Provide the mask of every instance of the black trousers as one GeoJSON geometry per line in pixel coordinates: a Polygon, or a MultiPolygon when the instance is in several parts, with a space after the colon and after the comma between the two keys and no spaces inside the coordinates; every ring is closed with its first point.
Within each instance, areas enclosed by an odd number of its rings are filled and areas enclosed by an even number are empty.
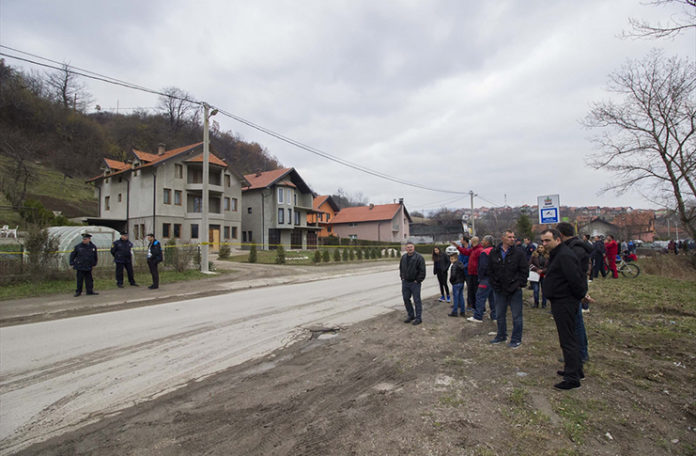
{"type": "Polygon", "coordinates": [[[159,282],[158,263],[154,261],[148,260],[148,265],[152,278],[152,285],[155,289],[159,286],[159,282]]]}
{"type": "Polygon", "coordinates": [[[445,296],[450,297],[450,293],[449,288],[447,282],[447,271],[438,271],[437,273],[437,277],[439,284],[441,296],[445,296]]]}
{"type": "Polygon", "coordinates": [[[476,304],[476,294],[478,290],[479,281],[478,280],[478,275],[473,274],[469,274],[466,278],[467,288],[467,307],[471,308],[475,308],[476,304]]]}
{"type": "Polygon", "coordinates": [[[83,289],[83,281],[85,286],[87,294],[93,293],[93,279],[91,269],[90,271],[86,271],[76,270],[76,293],[81,293],[83,289]]]}
{"type": "Polygon", "coordinates": [[[125,267],[128,279],[131,285],[135,284],[135,282],[132,264],[130,261],[126,263],[116,263],[116,281],[118,285],[123,285],[123,271],[125,267]]]}
{"type": "Polygon", "coordinates": [[[564,360],[564,380],[575,381],[579,381],[582,368],[580,353],[580,347],[576,335],[576,320],[578,312],[578,300],[574,298],[571,297],[563,299],[551,299],[551,309],[556,325],[564,360]]]}

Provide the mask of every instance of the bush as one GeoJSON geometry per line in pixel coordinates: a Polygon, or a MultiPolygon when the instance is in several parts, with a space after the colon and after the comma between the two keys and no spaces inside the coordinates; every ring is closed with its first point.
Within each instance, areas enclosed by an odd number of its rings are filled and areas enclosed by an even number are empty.
{"type": "Polygon", "coordinates": [[[377,250],[376,248],[372,248],[371,250],[370,248],[370,258],[372,259],[376,259],[377,257],[377,250]]]}
{"type": "Polygon", "coordinates": [[[390,256],[391,258],[395,258],[396,256],[396,250],[394,249],[390,249],[390,256]]]}
{"type": "Polygon", "coordinates": [[[383,257],[383,253],[381,248],[377,248],[376,251],[377,249],[377,256],[378,258],[382,258],[383,257]]]}
{"type": "Polygon", "coordinates": [[[336,249],[335,247],[333,255],[333,260],[336,262],[340,262],[341,260],[341,256],[340,251],[337,247],[336,249]]]}
{"type": "Polygon", "coordinates": [[[32,272],[32,277],[44,279],[44,274],[48,272],[57,270],[58,262],[58,250],[59,244],[56,238],[48,235],[48,231],[44,229],[39,229],[34,227],[29,230],[24,246],[28,255],[29,265],[32,272]]]}
{"type": "Polygon", "coordinates": [[[225,245],[221,245],[221,246],[218,253],[218,258],[222,259],[226,259],[230,257],[231,250],[229,246],[230,245],[223,244],[225,245]]]}
{"type": "Polygon", "coordinates": [[[313,261],[315,263],[320,263],[322,260],[322,255],[320,250],[316,250],[314,254],[313,261]]]}
{"type": "Polygon", "coordinates": [[[256,263],[257,261],[257,248],[255,243],[252,243],[249,254],[248,258],[248,262],[251,263],[256,263]]]}
{"type": "Polygon", "coordinates": [[[353,249],[349,249],[349,259],[350,261],[354,261],[355,257],[355,253],[353,249]]]}
{"type": "Polygon", "coordinates": [[[330,255],[328,249],[324,249],[322,255],[323,261],[325,262],[329,262],[330,260],[330,255]]]}
{"type": "Polygon", "coordinates": [[[363,258],[363,253],[362,249],[358,248],[356,254],[358,260],[362,260],[363,258]]]}
{"type": "Polygon", "coordinates": [[[20,210],[20,214],[24,221],[30,224],[40,225],[41,227],[50,225],[54,218],[53,212],[45,208],[42,203],[36,200],[28,199],[20,210]]]}
{"type": "Polygon", "coordinates": [[[364,248],[363,251],[363,256],[366,260],[370,259],[370,250],[368,248],[364,248]]]}
{"type": "Polygon", "coordinates": [[[286,259],[284,247],[281,245],[279,245],[276,251],[276,258],[275,260],[276,264],[284,264],[286,263],[286,259]]]}
{"type": "Polygon", "coordinates": [[[342,261],[348,261],[348,249],[343,249],[342,256],[342,261]]]}

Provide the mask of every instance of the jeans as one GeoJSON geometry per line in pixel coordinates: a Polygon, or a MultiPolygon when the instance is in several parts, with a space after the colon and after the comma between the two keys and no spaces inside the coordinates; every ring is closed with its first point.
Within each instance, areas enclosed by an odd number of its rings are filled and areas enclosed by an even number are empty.
{"type": "Polygon", "coordinates": [[[588,361],[589,357],[588,352],[588,341],[582,313],[582,304],[578,305],[578,310],[576,318],[575,333],[577,340],[581,361],[584,362],[588,361]]]}
{"type": "Polygon", "coordinates": [[[496,307],[497,323],[497,332],[496,339],[501,340],[507,340],[507,329],[506,318],[507,308],[509,305],[512,315],[513,328],[510,343],[521,342],[523,329],[523,315],[522,310],[523,306],[522,295],[522,290],[518,288],[516,291],[508,295],[494,290],[496,307]]]}
{"type": "Polygon", "coordinates": [[[456,283],[452,285],[452,292],[453,302],[452,313],[456,314],[458,310],[463,314],[465,313],[465,305],[463,295],[463,291],[464,283],[456,283]]]}
{"type": "Polygon", "coordinates": [[[543,281],[540,277],[540,281],[536,282],[531,282],[533,290],[534,302],[535,307],[538,307],[539,303],[539,295],[541,291],[542,308],[545,308],[547,302],[546,298],[543,294],[543,290],[541,290],[542,286],[543,281]]]}
{"type": "Polygon", "coordinates": [[[482,320],[485,309],[485,304],[487,299],[491,299],[491,318],[495,320],[494,302],[493,293],[491,293],[492,290],[488,282],[489,281],[484,280],[479,283],[476,295],[476,301],[474,314],[474,318],[478,320],[482,320]]]}
{"type": "Polygon", "coordinates": [[[422,313],[421,288],[421,283],[413,281],[413,282],[402,280],[402,296],[404,301],[404,305],[407,311],[409,317],[421,319],[422,313]],[[414,308],[411,302],[411,298],[412,296],[415,306],[415,315],[414,312],[414,308]]]}

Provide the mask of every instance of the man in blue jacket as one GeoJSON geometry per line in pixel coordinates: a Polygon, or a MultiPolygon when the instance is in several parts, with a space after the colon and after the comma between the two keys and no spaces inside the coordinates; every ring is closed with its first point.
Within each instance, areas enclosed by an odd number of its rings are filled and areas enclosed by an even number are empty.
{"type": "Polygon", "coordinates": [[[76,291],[74,295],[76,297],[81,295],[83,287],[83,281],[85,286],[87,295],[97,295],[98,293],[94,292],[93,285],[92,268],[97,265],[98,260],[97,247],[91,241],[91,234],[85,233],[82,236],[82,242],[76,245],[70,255],[69,259],[69,263],[76,271],[76,291]]]}
{"type": "Polygon", "coordinates": [[[147,262],[152,278],[152,285],[147,288],[151,289],[158,289],[159,283],[158,264],[163,260],[161,245],[159,241],[155,239],[154,233],[151,233],[147,235],[149,243],[147,254],[147,262]]]}
{"type": "Polygon", "coordinates": [[[139,286],[135,281],[132,264],[132,250],[133,244],[129,241],[127,232],[121,232],[120,239],[114,241],[110,250],[116,265],[116,270],[115,275],[118,288],[123,288],[123,270],[126,269],[129,282],[131,286],[139,286]]]}

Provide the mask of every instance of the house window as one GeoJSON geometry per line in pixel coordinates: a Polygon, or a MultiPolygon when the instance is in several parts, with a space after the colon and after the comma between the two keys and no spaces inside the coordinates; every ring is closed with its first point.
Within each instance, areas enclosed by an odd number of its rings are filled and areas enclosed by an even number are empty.
{"type": "Polygon", "coordinates": [[[202,210],[202,198],[197,196],[194,196],[193,199],[193,208],[192,212],[201,212],[202,210]]]}
{"type": "Polygon", "coordinates": [[[299,225],[300,223],[300,212],[296,211],[295,214],[295,225],[299,225]]]}
{"type": "Polygon", "coordinates": [[[174,204],[180,206],[182,205],[182,191],[178,190],[175,190],[174,193],[174,204]]]}
{"type": "Polygon", "coordinates": [[[291,194],[292,196],[292,192],[291,189],[286,189],[287,194],[287,198],[286,198],[288,205],[292,201],[291,194]]]}
{"type": "Polygon", "coordinates": [[[323,221],[323,213],[320,213],[318,216],[319,221],[323,221]]]}
{"type": "Polygon", "coordinates": [[[356,240],[358,239],[357,234],[350,234],[349,237],[352,240],[356,240]]]}
{"type": "Polygon", "coordinates": [[[247,236],[248,242],[253,242],[253,240],[252,231],[248,231],[247,236]]]}
{"type": "Polygon", "coordinates": [[[294,205],[297,206],[297,193],[295,193],[294,196],[294,205]]]}
{"type": "Polygon", "coordinates": [[[231,235],[232,239],[237,239],[238,237],[238,228],[236,227],[231,227],[231,235]]]}
{"type": "Polygon", "coordinates": [[[283,208],[279,208],[278,211],[278,224],[283,224],[284,222],[284,210],[283,208]]]}
{"type": "Polygon", "coordinates": [[[162,237],[165,238],[169,238],[170,236],[170,229],[171,225],[168,223],[163,223],[162,228],[162,237]]]}
{"type": "Polygon", "coordinates": [[[106,196],[104,200],[105,210],[110,210],[110,196],[106,196]]]}
{"type": "Polygon", "coordinates": [[[245,243],[247,242],[247,233],[248,232],[244,231],[242,233],[242,242],[245,243]]]}
{"type": "Polygon", "coordinates": [[[202,168],[189,167],[187,173],[187,183],[192,184],[198,184],[202,183],[202,168]]]}
{"type": "Polygon", "coordinates": [[[140,239],[139,232],[139,227],[136,223],[136,225],[134,225],[134,239],[136,240],[140,239]]]}
{"type": "Polygon", "coordinates": [[[118,201],[119,203],[122,202],[122,195],[120,192],[118,195],[118,201]]]}
{"type": "Polygon", "coordinates": [[[230,210],[234,212],[238,211],[237,210],[238,205],[238,201],[237,198],[232,198],[231,201],[231,206],[230,210]]]}
{"type": "Polygon", "coordinates": [[[177,239],[181,237],[181,224],[174,224],[174,231],[173,229],[174,238],[178,238],[177,239]]]}
{"type": "Polygon", "coordinates": [[[171,204],[171,189],[166,189],[166,187],[163,191],[163,204],[171,204]]]}
{"type": "Polygon", "coordinates": [[[252,214],[252,207],[248,207],[248,214],[252,214]]]}
{"type": "Polygon", "coordinates": [[[194,239],[198,239],[199,235],[199,228],[198,224],[192,224],[191,227],[191,238],[194,239]]]}
{"type": "Polygon", "coordinates": [[[356,223],[350,223],[349,226],[352,227],[356,227],[359,225],[356,223]]]}
{"type": "Polygon", "coordinates": [[[175,178],[183,178],[183,165],[179,164],[175,164],[175,178]]]}
{"type": "Polygon", "coordinates": [[[230,237],[230,228],[229,226],[225,226],[224,229],[224,239],[229,239],[230,237]]]}
{"type": "Polygon", "coordinates": [[[141,238],[142,239],[146,237],[145,225],[144,224],[140,224],[141,238]]]}
{"type": "Polygon", "coordinates": [[[224,199],[224,209],[225,211],[229,211],[230,209],[230,198],[226,197],[224,199]]]}
{"type": "Polygon", "coordinates": [[[209,212],[214,213],[220,213],[221,203],[221,202],[220,198],[210,198],[209,201],[209,212]]]}
{"type": "Polygon", "coordinates": [[[225,177],[225,184],[226,188],[232,187],[231,186],[231,176],[228,174],[226,174],[225,177]]]}
{"type": "Polygon", "coordinates": [[[284,188],[278,188],[278,203],[283,203],[284,188]]]}
{"type": "Polygon", "coordinates": [[[292,209],[288,209],[288,224],[292,224],[293,222],[292,213],[292,209]]]}
{"type": "Polygon", "coordinates": [[[332,228],[331,226],[327,226],[327,232],[331,233],[332,232],[332,228]]]}

